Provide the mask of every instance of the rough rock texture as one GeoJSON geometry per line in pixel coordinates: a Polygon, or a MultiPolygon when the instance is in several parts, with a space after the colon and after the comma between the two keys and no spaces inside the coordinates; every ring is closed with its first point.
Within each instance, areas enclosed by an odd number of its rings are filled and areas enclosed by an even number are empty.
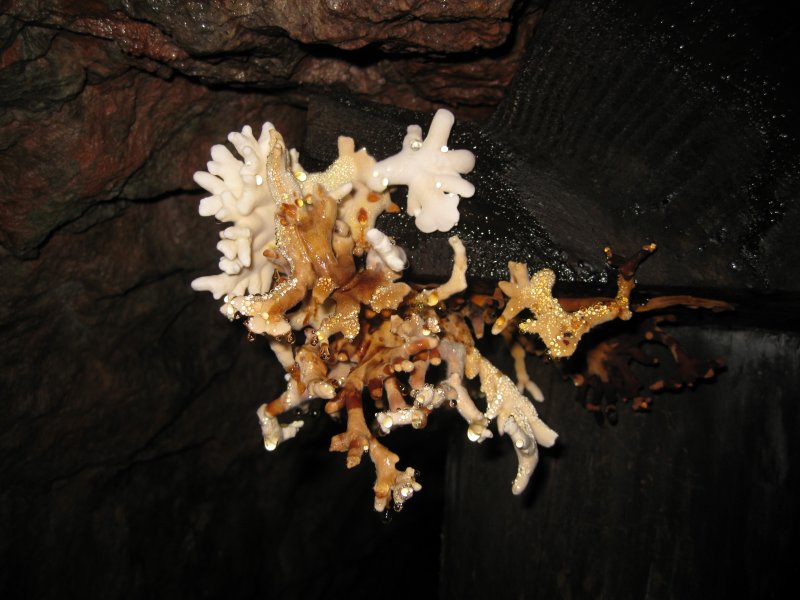
{"type": "MultiPolygon", "coordinates": [[[[321,97],[346,93],[396,107],[425,110],[447,105],[478,123],[463,130],[486,140],[496,159],[518,158],[508,171],[485,176],[499,185],[516,169],[547,174],[541,181],[580,181],[580,204],[604,216],[588,225],[615,224],[620,216],[641,223],[642,214],[657,214],[662,233],[670,228],[677,248],[684,227],[697,234],[709,223],[696,224],[683,211],[657,205],[629,206],[596,190],[631,192],[647,178],[635,178],[659,163],[633,164],[629,145],[610,154],[595,140],[559,145],[563,131],[581,141],[569,118],[574,106],[590,106],[594,97],[561,78],[565,52],[537,53],[534,30],[542,12],[535,2],[379,2],[0,1],[0,597],[425,597],[440,578],[439,557],[442,548],[448,579],[440,590],[444,596],[464,597],[462,558],[468,552],[478,564],[515,524],[495,527],[485,512],[500,511],[519,521],[493,494],[507,494],[507,476],[470,501],[471,463],[451,463],[446,546],[441,548],[446,423],[411,440],[400,437],[403,456],[423,470],[423,492],[388,527],[371,515],[368,468],[347,472],[340,458],[327,453],[331,429],[321,422],[273,455],[264,454],[253,410],[279,393],[282,374],[262,343],[248,344],[241,329],[218,316],[215,301],[190,291],[189,281],[216,268],[215,225],[195,215],[199,196],[190,175],[207,161],[209,146],[244,124],[272,120],[292,145],[321,143],[305,119],[326,101],[321,97]],[[479,547],[454,534],[478,521],[498,535],[479,547]],[[485,126],[495,106],[502,101],[524,53],[527,66],[501,111],[485,126]],[[602,170],[614,161],[626,163],[627,188],[602,170]],[[553,86],[553,102],[521,91],[553,86]],[[513,112],[534,107],[541,120],[513,112]],[[409,586],[393,583],[409,569],[409,586]]],[[[742,267],[762,293],[791,287],[795,247],[778,253],[797,228],[798,204],[788,172],[742,164],[761,184],[710,211],[734,224],[709,242],[711,253],[743,241],[747,259],[742,267]]],[[[790,413],[784,372],[772,372],[770,355],[731,371],[726,394],[740,393],[733,376],[772,382],[783,404],[766,412],[775,429],[790,413]]],[[[525,209],[537,214],[549,238],[541,243],[543,260],[561,260],[554,251],[584,251],[590,244],[570,237],[555,212],[534,202],[525,209]]],[[[772,532],[791,521],[790,500],[760,479],[765,514],[730,512],[772,532]]],[[[560,533],[521,517],[520,537],[531,536],[542,549],[558,542],[560,533]]],[[[512,597],[525,596],[529,580],[483,578],[512,597]]],[[[748,395],[739,395],[732,424],[756,422],[748,395]]],[[[572,504],[553,499],[551,522],[570,527],[572,504]]],[[[679,561],[687,554],[669,537],[658,537],[662,559],[679,561]]],[[[680,510],[659,505],[665,531],[686,526],[680,510]]],[[[695,265],[692,277],[738,273],[730,264],[695,265]]],[[[736,498],[744,490],[726,473],[711,480],[736,498]]],[[[792,444],[753,456],[793,460],[792,444]]],[[[714,548],[725,519],[691,552],[714,548]]],[[[631,49],[612,37],[604,64],[631,49]]],[[[562,432],[586,416],[563,406],[562,432]]],[[[748,448],[733,444],[720,461],[738,460],[748,448]]],[[[751,147],[769,154],[772,128],[751,147]]],[[[549,13],[586,27],[586,14],[549,13]]],[[[577,53],[582,72],[592,84],[592,61],[577,53]]],[[[792,140],[795,130],[789,117],[776,117],[792,140]]],[[[784,297],[786,313],[797,314],[796,297],[784,297]]],[[[638,578],[627,589],[627,597],[642,596],[638,578]]],[[[787,467],[781,480],[796,487],[795,471],[787,467]]],[[[733,439],[741,444],[734,426],[715,449],[733,439]]],[[[653,588],[652,597],[668,597],[669,587],[653,588]]],[[[692,197],[675,197],[673,206],[691,205],[692,197]]],[[[601,103],[607,111],[623,86],[601,103]]],[[[692,147],[689,156],[707,155],[705,146],[692,147]]],[[[782,337],[774,347],[797,353],[782,337]]],[[[564,456],[563,471],[581,477],[564,456]]],[[[529,237],[509,236],[518,249],[529,237]]],[[[723,575],[742,564],[722,563],[723,575]]],[[[732,164],[741,165],[741,152],[731,152],[732,164]]],[[[626,9],[625,3],[589,3],[626,9]]],[[[591,578],[589,596],[601,589],[591,578]]]]}
{"type": "MultiPolygon", "coordinates": [[[[51,29],[27,26],[3,55],[13,63],[0,74],[0,85],[11,92],[1,100],[5,109],[0,117],[0,138],[4,150],[0,158],[0,185],[4,189],[1,239],[5,248],[19,257],[32,257],[53,231],[77,220],[89,221],[98,210],[106,214],[113,209],[105,204],[118,199],[149,199],[191,186],[191,173],[207,159],[208,146],[194,143],[198,131],[208,132],[206,139],[223,139],[230,126],[220,120],[219,115],[233,113],[241,120],[261,120],[268,99],[232,92],[215,92],[183,78],[131,69],[119,51],[72,33],[56,35],[51,29]],[[34,85],[18,86],[29,78],[34,85]]],[[[287,128],[290,136],[302,125],[302,117],[291,118],[293,112],[284,106],[269,111],[271,119],[287,128]]]]}
{"type": "Polygon", "coordinates": [[[199,79],[206,83],[265,90],[292,89],[301,95],[326,90],[357,93],[378,101],[427,111],[438,105],[450,105],[466,115],[488,115],[514,74],[516,63],[540,13],[536,3],[502,0],[475,2],[443,2],[424,0],[405,2],[297,1],[189,2],[178,0],[146,1],[97,1],[88,5],[65,1],[23,1],[8,1],[6,21],[9,42],[16,32],[32,25],[48,28],[51,38],[69,32],[89,37],[89,45],[98,46],[106,53],[123,53],[124,62],[136,68],[199,79]]]}

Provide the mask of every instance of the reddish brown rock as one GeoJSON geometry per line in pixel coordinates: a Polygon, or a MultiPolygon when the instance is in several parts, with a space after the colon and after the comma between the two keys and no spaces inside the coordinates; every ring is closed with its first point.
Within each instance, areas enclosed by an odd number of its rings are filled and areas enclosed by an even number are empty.
{"type": "Polygon", "coordinates": [[[40,24],[108,40],[135,67],[153,72],[165,67],[216,84],[251,86],[268,89],[302,86],[305,93],[321,90],[339,89],[378,101],[426,111],[441,105],[470,106],[469,115],[486,116],[506,87],[518,59],[518,51],[534,24],[530,16],[537,8],[528,5],[520,11],[512,0],[449,3],[427,0],[401,2],[338,1],[209,3],[201,4],[170,0],[163,2],[129,2],[122,7],[98,1],[82,8],[68,2],[10,2],[9,13],[23,23],[40,24]]]}
{"type": "Polygon", "coordinates": [[[167,62],[188,58],[188,54],[157,28],[149,23],[137,22],[125,19],[102,17],[80,17],[71,22],[71,28],[79,32],[103,39],[115,40],[124,51],[135,56],[144,56],[158,61],[167,62]]]}
{"type": "MultiPolygon", "coordinates": [[[[183,81],[171,83],[141,73],[131,77],[117,78],[86,86],[79,96],[56,111],[43,114],[33,114],[18,109],[4,125],[1,136],[15,139],[14,147],[0,157],[0,185],[14,192],[4,206],[3,241],[15,253],[31,253],[52,230],[79,217],[92,204],[118,197],[129,179],[146,164],[157,147],[165,145],[193,113],[203,109],[202,102],[208,91],[183,81]],[[25,171],[14,167],[21,164],[29,166],[25,171]],[[180,110],[188,106],[195,107],[181,114],[180,110]]],[[[188,174],[187,167],[180,174],[188,174]]]]}
{"type": "Polygon", "coordinates": [[[61,94],[52,98],[47,110],[27,110],[20,105],[8,111],[0,123],[0,137],[8,149],[0,155],[0,186],[10,192],[3,199],[1,240],[14,254],[31,255],[52,231],[81,217],[93,205],[121,197],[134,199],[160,195],[171,190],[192,187],[191,174],[207,160],[207,145],[195,143],[194,137],[222,142],[226,131],[241,126],[252,117],[256,122],[274,117],[263,101],[255,97],[228,93],[217,93],[183,79],[170,80],[135,71],[123,72],[102,62],[104,55],[99,47],[75,35],[60,35],[54,39],[47,55],[28,62],[25,69],[43,71],[53,78],[53,87],[61,94]],[[50,63],[51,54],[65,49],[74,60],[75,68],[50,63]],[[62,89],[55,88],[58,79],[66,84],[62,89]],[[92,84],[101,74],[109,77],[92,84]]]}
{"type": "Polygon", "coordinates": [[[272,7],[273,17],[293,38],[305,43],[326,43],[345,49],[357,49],[373,43],[386,50],[426,50],[447,53],[463,52],[500,46],[505,41],[510,29],[510,13],[514,4],[513,0],[493,0],[486,2],[443,2],[439,0],[356,2],[340,0],[333,0],[326,2],[310,2],[300,11],[296,2],[275,2],[272,7]]]}

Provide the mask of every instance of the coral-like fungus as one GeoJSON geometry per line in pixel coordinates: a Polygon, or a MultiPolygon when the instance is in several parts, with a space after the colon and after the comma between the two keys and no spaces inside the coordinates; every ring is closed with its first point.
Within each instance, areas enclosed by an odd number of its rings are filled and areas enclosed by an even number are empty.
{"type": "MultiPolygon", "coordinates": [[[[378,163],[363,149],[356,152],[352,138],[339,138],[339,158],[323,173],[309,173],[302,167],[297,152],[286,148],[280,134],[268,123],[257,140],[248,126],[229,137],[241,160],[223,146],[214,146],[207,172],[196,173],[195,180],[212,194],[200,202],[200,214],[233,224],[222,231],[220,268],[223,274],[196,279],[192,287],[224,298],[222,313],[232,319],[242,317],[250,334],[265,334],[287,374],[287,390],[257,410],[266,449],[270,450],[299,433],[303,420],[285,422],[281,415],[312,400],[324,399],[327,414],[346,414],[346,430],[331,440],[331,450],[345,453],[347,467],[355,467],[367,453],[376,468],[375,510],[384,510],[390,502],[398,510],[420,487],[413,468],[397,469],[399,458],[376,437],[403,426],[424,427],[432,410],[453,406],[466,422],[468,438],[479,442],[492,436],[489,423],[496,418],[498,431],[511,436],[520,461],[512,491],[519,494],[525,487],[538,459],[538,445],[552,446],[557,435],[543,423],[514,383],[486,360],[475,347],[466,313],[448,308],[448,300],[466,290],[467,251],[457,236],[449,239],[455,257],[451,279],[437,287],[424,289],[398,280],[407,263],[405,252],[374,226],[382,211],[396,212],[385,188],[402,183],[409,186],[408,209],[424,231],[448,230],[458,221],[458,195],[471,196],[475,189],[459,175],[472,169],[474,158],[470,152],[446,148],[453,115],[438,112],[424,141],[419,126],[410,127],[400,154],[378,163]],[[485,411],[476,406],[464,382],[477,376],[487,400],[485,411]],[[365,402],[375,408],[373,427],[368,426],[365,402]]],[[[535,387],[525,373],[526,386],[535,387]]]]}
{"type": "MultiPolygon", "coordinates": [[[[412,467],[398,468],[399,458],[377,438],[401,427],[424,428],[433,410],[453,407],[465,421],[467,437],[477,443],[493,436],[490,425],[511,438],[519,461],[511,491],[519,495],[525,488],[538,461],[538,446],[552,447],[558,435],[542,421],[524,392],[539,402],[544,397],[525,369],[525,353],[533,343],[507,326],[526,308],[532,316],[519,325],[519,331],[538,335],[553,358],[571,356],[582,336],[592,327],[615,318],[629,319],[634,269],[656,246],[646,246],[633,258],[622,261],[607,251],[610,264],[619,270],[617,296],[568,307],[551,295],[555,275],[547,269],[529,275],[526,264],[509,263],[510,278],[491,296],[466,296],[467,249],[457,236],[450,237],[454,266],[449,280],[432,288],[401,281],[407,254],[374,225],[381,212],[397,212],[386,187],[408,185],[407,209],[423,232],[448,231],[458,222],[458,198],[471,196],[475,188],[460,176],[473,168],[474,158],[468,150],[451,150],[447,143],[454,117],[446,111],[438,111],[424,140],[418,126],[409,127],[401,153],[379,162],[345,136],[338,140],[339,157],[327,170],[314,174],[303,169],[298,152],[286,148],[282,136],[267,122],[257,140],[248,126],[228,137],[241,158],[236,157],[224,146],[213,146],[207,172],[196,173],[195,181],[212,194],[200,202],[200,214],[231,224],[221,232],[219,274],[197,279],[191,285],[223,299],[222,312],[230,319],[242,318],[251,336],[265,335],[286,373],[286,390],[256,411],[267,451],[298,434],[304,421],[288,419],[288,412],[321,398],[329,415],[346,416],[346,430],[331,439],[330,450],[345,454],[347,468],[356,467],[367,453],[375,466],[374,507],[380,512],[391,504],[398,510],[420,487],[412,467]],[[490,363],[475,346],[487,325],[510,340],[517,378],[516,383],[490,363]],[[469,391],[468,380],[478,378],[485,401],[480,408],[469,391]]],[[[596,359],[598,377],[602,379],[603,359],[596,359]]]]}
{"type": "Polygon", "coordinates": [[[454,120],[452,113],[441,108],[434,116],[427,137],[423,138],[419,125],[409,125],[401,152],[376,164],[370,175],[369,183],[378,190],[395,185],[408,185],[407,213],[415,218],[417,228],[426,233],[437,231],[448,231],[460,220],[457,208],[460,197],[471,197],[474,193],[474,186],[459,175],[471,172],[474,165],[474,155],[466,150],[453,150],[448,147],[448,140],[454,120]]]}

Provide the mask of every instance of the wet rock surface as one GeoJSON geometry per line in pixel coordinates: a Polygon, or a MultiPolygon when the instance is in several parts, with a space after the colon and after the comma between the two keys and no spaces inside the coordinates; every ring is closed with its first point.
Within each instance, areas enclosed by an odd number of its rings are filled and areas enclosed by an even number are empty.
{"type": "Polygon", "coordinates": [[[512,78],[524,47],[542,11],[537,4],[502,0],[482,2],[341,2],[337,1],[204,3],[171,1],[101,1],[87,5],[68,2],[7,2],[4,30],[9,39],[31,27],[48,29],[51,38],[76,33],[107,54],[122,54],[124,63],[136,68],[187,77],[211,84],[262,90],[292,89],[302,96],[316,92],[333,90],[358,94],[386,103],[425,111],[444,104],[460,109],[463,114],[488,116],[512,78]]]}
{"type": "MultiPolygon", "coordinates": [[[[283,386],[283,373],[263,343],[248,343],[239,324],[230,324],[217,313],[217,302],[190,291],[192,278],[215,271],[217,227],[195,213],[199,194],[190,177],[229,130],[270,120],[294,146],[323,161],[335,148],[336,126],[382,157],[396,151],[406,124],[429,118],[407,111],[451,107],[461,118],[455,132],[457,144],[476,149],[480,201],[491,213],[520,209],[499,225],[485,209],[467,212],[459,231],[472,243],[472,276],[488,279],[511,257],[557,268],[566,278],[590,287],[604,280],[600,258],[603,244],[621,241],[638,245],[640,234],[664,245],[642,272],[650,285],[751,291],[758,300],[780,293],[784,313],[796,313],[796,114],[769,103],[781,94],[742,95],[722,81],[717,91],[691,87],[719,70],[665,74],[667,49],[704,39],[693,56],[714,62],[719,39],[667,26],[664,35],[631,47],[632,32],[660,15],[632,17],[626,3],[591,3],[591,11],[555,1],[543,16],[536,3],[375,2],[0,1],[0,597],[407,597],[407,586],[385,586],[399,565],[412,565],[413,587],[438,589],[440,555],[452,579],[440,588],[444,596],[464,597],[454,570],[463,563],[449,550],[440,554],[447,422],[409,438],[399,436],[400,453],[422,471],[426,487],[389,526],[371,513],[370,469],[346,470],[341,457],[326,452],[334,426],[314,422],[292,443],[267,456],[260,442],[254,410],[283,386]],[[777,123],[761,131],[760,117],[778,107],[777,123]]],[[[436,256],[449,255],[445,235],[421,241],[401,216],[386,229],[414,246],[419,276],[435,278],[450,268],[436,256]]],[[[472,476],[470,460],[451,468],[447,494],[467,503],[451,475],[472,476]]],[[[446,544],[460,539],[452,533],[476,515],[450,512],[446,544]]],[[[553,425],[561,431],[586,417],[577,407],[553,425]]],[[[790,499],[771,491],[765,498],[781,515],[790,499]]],[[[507,494],[507,485],[475,491],[484,495],[507,494]]],[[[762,32],[748,41],[769,43],[776,32],[762,32]]],[[[782,81],[779,70],[757,80],[782,81]]],[[[755,73],[765,61],[742,63],[755,73]]],[[[751,367],[767,373],[768,358],[751,367]]],[[[774,451],[788,461],[794,448],[774,451]]],[[[733,474],[713,480],[723,488],[733,474]]]]}

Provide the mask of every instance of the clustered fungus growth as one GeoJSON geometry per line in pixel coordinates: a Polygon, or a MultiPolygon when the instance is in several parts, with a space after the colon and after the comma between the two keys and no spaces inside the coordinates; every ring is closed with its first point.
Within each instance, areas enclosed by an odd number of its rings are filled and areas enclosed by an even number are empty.
{"type": "Polygon", "coordinates": [[[408,187],[407,209],[423,232],[448,231],[459,221],[458,202],[474,193],[473,185],[460,177],[473,169],[472,152],[447,148],[454,116],[440,109],[424,139],[419,126],[410,126],[399,154],[378,162],[346,136],[339,139],[337,160],[321,173],[306,172],[296,151],[287,149],[281,135],[267,122],[257,139],[248,126],[228,137],[239,158],[223,145],[213,146],[207,172],[195,173],[195,181],[212,195],[201,200],[199,213],[230,225],[220,232],[220,274],[197,278],[191,286],[223,300],[221,312],[231,320],[242,319],[251,336],[265,335],[286,373],[286,390],[256,411],[267,451],[297,435],[304,421],[287,419],[289,411],[321,399],[328,415],[346,417],[346,429],[331,440],[330,450],[346,454],[347,468],[356,467],[367,453],[375,466],[374,507],[379,512],[391,505],[398,510],[420,487],[413,468],[398,469],[399,457],[377,438],[401,427],[423,428],[434,409],[453,408],[465,420],[468,439],[478,443],[493,436],[490,424],[511,439],[519,461],[511,491],[517,495],[524,490],[538,461],[538,446],[552,447],[558,435],[542,421],[524,392],[540,402],[543,394],[527,374],[524,361],[530,340],[509,327],[526,308],[533,316],[519,324],[520,332],[539,335],[551,357],[569,357],[586,331],[613,318],[630,319],[629,299],[636,265],[656,247],[647,246],[630,260],[619,260],[607,250],[610,264],[619,270],[617,297],[588,302],[569,311],[551,295],[555,274],[546,268],[530,276],[526,264],[509,263],[510,280],[501,282],[493,297],[467,293],[467,250],[457,235],[448,239],[453,253],[452,275],[446,283],[427,287],[400,280],[407,261],[404,250],[374,226],[380,213],[399,211],[386,190],[400,184],[408,187]],[[485,324],[509,341],[516,372],[516,383],[482,356],[474,343],[484,335],[485,324]],[[468,391],[467,380],[477,379],[485,401],[480,409],[468,391]]]}
{"type": "MultiPolygon", "coordinates": [[[[722,359],[700,359],[690,356],[674,336],[664,329],[664,324],[673,324],[678,320],[674,314],[658,314],[647,318],[633,327],[632,331],[608,335],[585,348],[585,357],[580,369],[569,374],[575,385],[580,388],[579,399],[589,411],[615,422],[617,399],[629,403],[634,411],[646,411],[651,408],[655,395],[667,392],[672,392],[694,387],[700,382],[712,379],[726,366],[722,359]],[[656,353],[649,351],[650,347],[666,349],[668,366],[656,353]]],[[[682,297],[679,301],[675,300],[670,306],[704,307],[715,311],[732,310],[732,306],[724,302],[682,297]]],[[[655,308],[646,304],[634,308],[635,312],[645,313],[655,308]]]]}

